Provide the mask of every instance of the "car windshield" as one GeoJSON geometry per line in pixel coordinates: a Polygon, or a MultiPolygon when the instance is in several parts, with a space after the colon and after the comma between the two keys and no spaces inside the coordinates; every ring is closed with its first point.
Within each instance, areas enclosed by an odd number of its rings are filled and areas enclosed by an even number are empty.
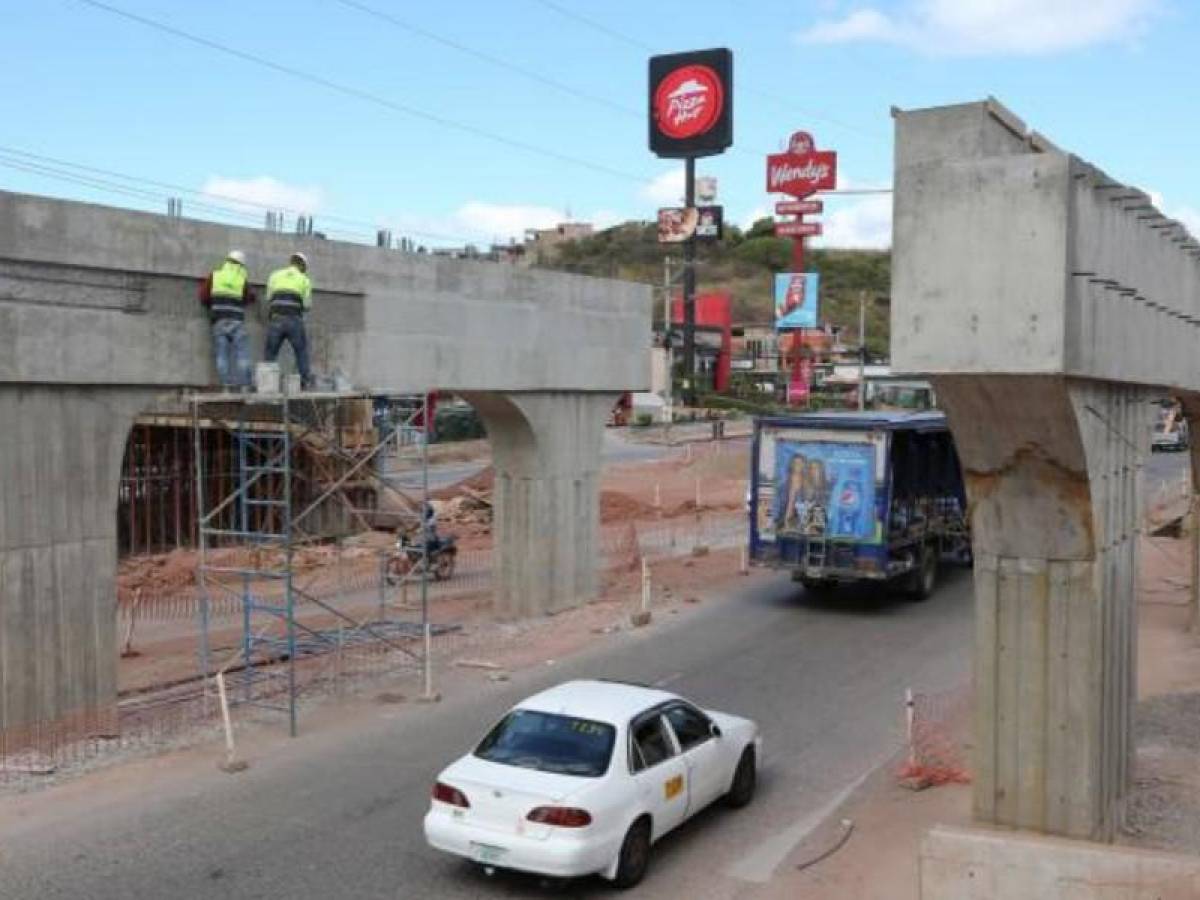
{"type": "Polygon", "coordinates": [[[607,771],[615,742],[615,728],[610,724],[568,716],[525,710],[514,710],[496,725],[476,748],[475,756],[491,762],[528,768],[550,773],[599,778],[607,771]]]}

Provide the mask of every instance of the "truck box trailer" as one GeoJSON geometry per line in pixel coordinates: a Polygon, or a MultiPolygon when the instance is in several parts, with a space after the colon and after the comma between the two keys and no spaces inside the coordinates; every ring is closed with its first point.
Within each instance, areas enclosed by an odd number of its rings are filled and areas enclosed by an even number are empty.
{"type": "Polygon", "coordinates": [[[819,592],[846,583],[891,582],[918,599],[933,592],[940,563],[971,560],[965,493],[959,461],[944,414],[937,412],[826,412],[756,419],[754,432],[750,492],[750,559],[757,565],[790,569],[794,579],[819,592]]]}

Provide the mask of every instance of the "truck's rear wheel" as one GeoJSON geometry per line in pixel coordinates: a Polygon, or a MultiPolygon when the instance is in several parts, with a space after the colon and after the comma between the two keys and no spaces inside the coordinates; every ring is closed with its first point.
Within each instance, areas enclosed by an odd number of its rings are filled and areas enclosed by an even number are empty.
{"type": "Polygon", "coordinates": [[[824,579],[802,578],[800,580],[806,592],[817,598],[823,599],[830,597],[836,592],[837,586],[836,582],[824,579]]]}
{"type": "Polygon", "coordinates": [[[919,602],[928,599],[933,593],[936,587],[938,562],[938,555],[934,547],[930,545],[923,545],[920,551],[917,568],[910,574],[907,592],[911,599],[919,602]]]}

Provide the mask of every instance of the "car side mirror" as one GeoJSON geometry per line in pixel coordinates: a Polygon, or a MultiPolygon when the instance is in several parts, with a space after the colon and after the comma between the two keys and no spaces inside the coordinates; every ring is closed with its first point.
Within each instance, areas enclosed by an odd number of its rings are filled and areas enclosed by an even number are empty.
{"type": "Polygon", "coordinates": [[[715,723],[710,723],[710,732],[713,737],[718,738],[722,737],[722,732],[719,726],[715,723]]]}

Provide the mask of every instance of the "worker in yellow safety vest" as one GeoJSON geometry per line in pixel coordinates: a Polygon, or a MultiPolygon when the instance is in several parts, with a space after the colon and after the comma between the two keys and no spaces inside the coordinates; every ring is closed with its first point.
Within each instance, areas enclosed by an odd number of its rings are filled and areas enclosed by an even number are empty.
{"type": "Polygon", "coordinates": [[[291,345],[303,386],[306,390],[312,388],[312,379],[304,321],[305,314],[311,309],[312,301],[311,282],[307,273],[308,262],[304,253],[298,251],[291,254],[288,266],[275,271],[270,275],[267,286],[267,295],[269,319],[265,350],[265,359],[270,362],[276,361],[284,339],[291,345]]]}
{"type": "Polygon", "coordinates": [[[200,284],[199,295],[201,303],[207,308],[210,318],[215,368],[223,388],[240,389],[250,384],[250,365],[248,339],[245,324],[245,308],[255,302],[255,294],[249,285],[245,256],[240,250],[231,250],[223,262],[200,284]]]}

